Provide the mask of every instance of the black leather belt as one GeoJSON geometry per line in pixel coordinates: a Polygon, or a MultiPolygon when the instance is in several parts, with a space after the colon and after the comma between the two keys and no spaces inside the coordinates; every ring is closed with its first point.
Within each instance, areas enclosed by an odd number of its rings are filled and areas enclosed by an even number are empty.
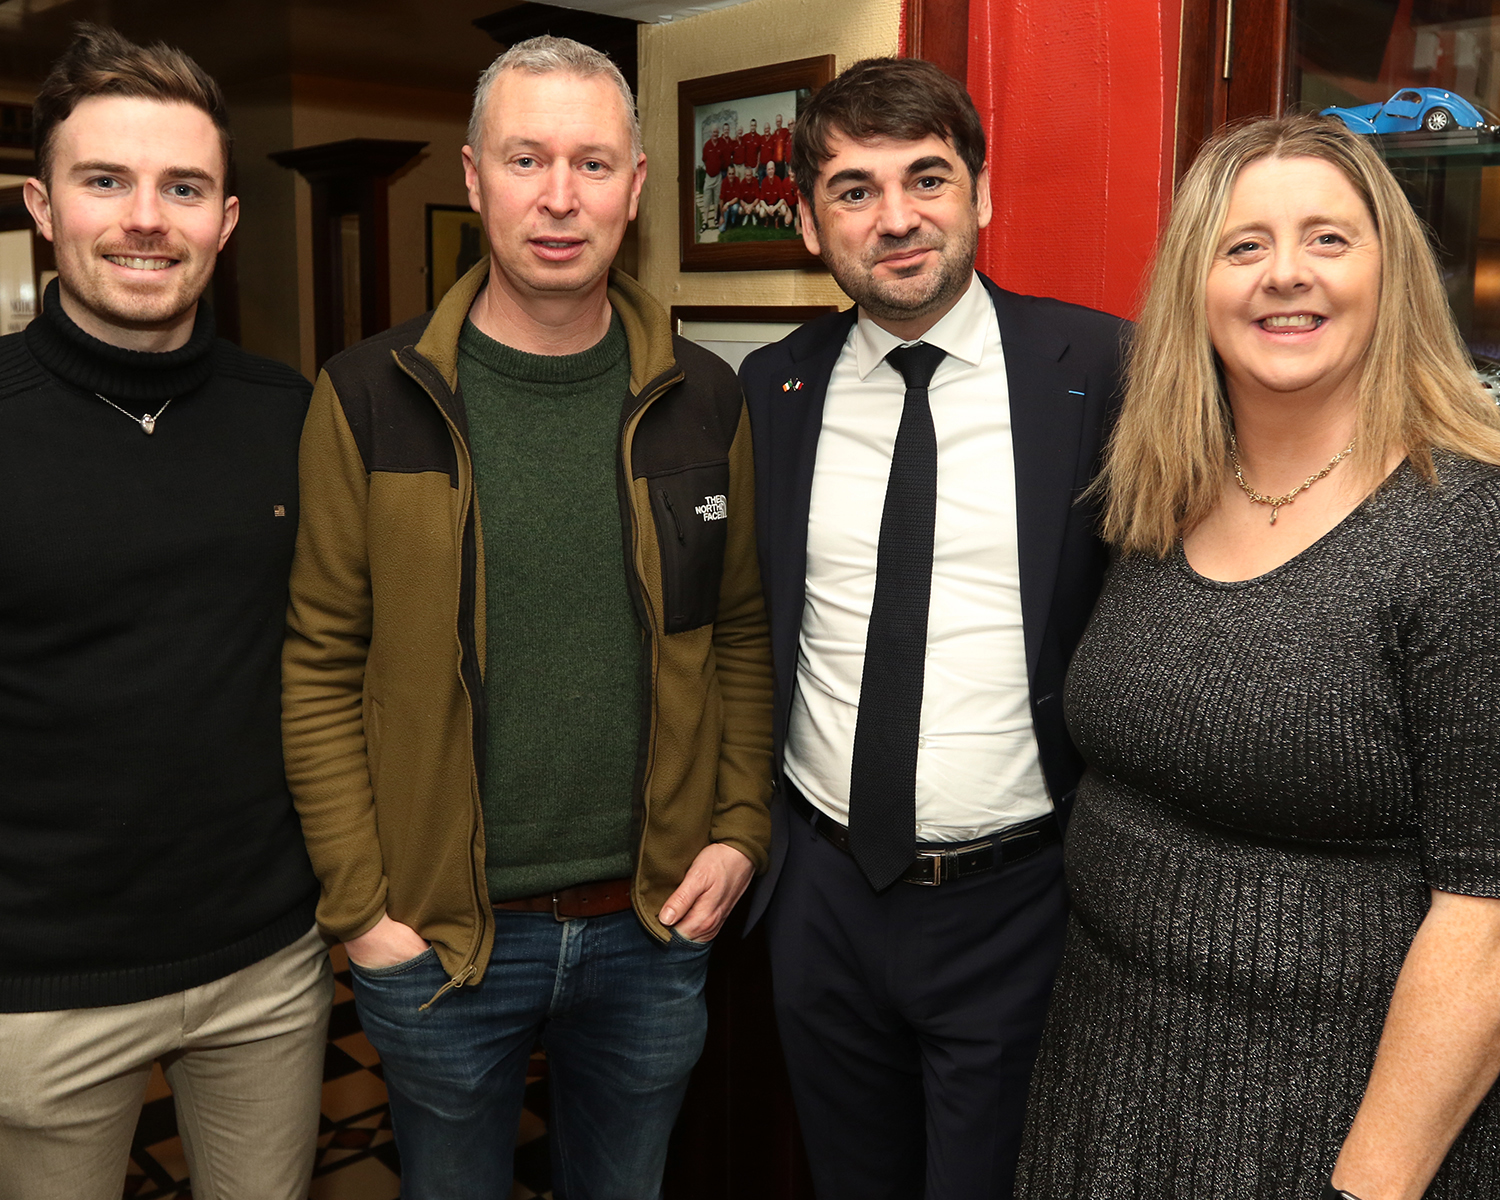
{"type": "Polygon", "coordinates": [[[550,912],[559,921],[571,918],[610,915],[631,907],[632,878],[625,878],[581,884],[530,897],[494,902],[493,908],[523,912],[550,912]]]}
{"type": "MultiPolygon", "coordinates": [[[[898,880],[921,886],[936,886],[1022,860],[1061,840],[1056,815],[1048,814],[972,841],[960,843],[916,843],[916,857],[898,880]]],[[[849,829],[816,808],[788,781],[784,786],[791,808],[814,827],[817,833],[843,852],[849,853],[849,829]]]]}

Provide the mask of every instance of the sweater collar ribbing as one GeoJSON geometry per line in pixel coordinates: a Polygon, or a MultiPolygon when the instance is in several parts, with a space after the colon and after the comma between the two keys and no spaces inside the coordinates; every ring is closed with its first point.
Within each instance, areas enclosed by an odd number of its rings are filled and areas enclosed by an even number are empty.
{"type": "Polygon", "coordinates": [[[42,312],[25,327],[26,346],[45,369],[70,385],[117,400],[152,401],[185,395],[204,384],[213,371],[211,351],[216,333],[210,307],[200,300],[190,341],[176,350],[160,353],[130,350],[107,344],[81,329],[65,314],[59,299],[59,283],[53,279],[45,292],[42,312]]]}

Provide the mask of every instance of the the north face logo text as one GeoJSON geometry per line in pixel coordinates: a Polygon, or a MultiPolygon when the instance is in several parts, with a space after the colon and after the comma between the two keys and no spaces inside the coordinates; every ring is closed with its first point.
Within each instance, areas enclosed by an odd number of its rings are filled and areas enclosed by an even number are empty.
{"type": "Polygon", "coordinates": [[[724,494],[705,496],[703,505],[695,506],[694,510],[705,522],[727,519],[727,499],[724,494]]]}

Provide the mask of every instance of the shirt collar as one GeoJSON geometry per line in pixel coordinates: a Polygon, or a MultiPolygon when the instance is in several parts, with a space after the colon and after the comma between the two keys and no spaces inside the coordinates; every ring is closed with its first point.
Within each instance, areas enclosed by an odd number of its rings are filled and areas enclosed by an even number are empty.
{"type": "MultiPolygon", "coordinates": [[[[986,336],[992,317],[989,297],[975,272],[968,288],[953,307],[918,340],[942,348],[947,354],[972,366],[978,366],[983,358],[986,336]]],[[[858,378],[865,380],[893,348],[905,344],[902,339],[879,326],[860,309],[854,334],[858,378]]]]}

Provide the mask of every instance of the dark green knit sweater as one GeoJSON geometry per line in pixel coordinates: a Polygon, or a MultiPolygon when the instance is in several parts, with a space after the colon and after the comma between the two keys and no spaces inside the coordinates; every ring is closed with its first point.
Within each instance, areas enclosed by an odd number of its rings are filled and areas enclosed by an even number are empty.
{"type": "Polygon", "coordinates": [[[486,694],[489,711],[483,802],[486,837],[486,871],[491,900],[513,899],[585,882],[623,877],[632,873],[632,796],[641,726],[641,635],[627,588],[617,485],[619,423],[629,381],[628,346],[618,317],[603,340],[581,354],[551,357],[520,352],[493,340],[466,321],[459,343],[459,379],[468,414],[470,443],[484,538],[487,612],[486,694]]]}

